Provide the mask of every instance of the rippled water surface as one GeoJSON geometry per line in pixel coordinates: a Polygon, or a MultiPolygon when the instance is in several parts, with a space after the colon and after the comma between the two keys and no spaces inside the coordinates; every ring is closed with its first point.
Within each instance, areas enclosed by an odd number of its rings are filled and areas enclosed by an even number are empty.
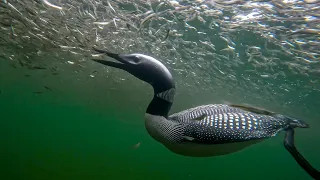
{"type": "Polygon", "coordinates": [[[152,96],[152,88],[125,72],[100,65],[90,60],[100,55],[91,49],[94,46],[117,53],[142,53],[150,55],[158,59],[168,67],[176,80],[177,92],[172,112],[178,111],[201,104],[229,102],[239,104],[249,104],[303,119],[310,124],[311,128],[297,131],[297,146],[310,162],[319,168],[319,153],[320,102],[320,0],[275,0],[271,1],[217,0],[175,1],[145,0],[141,1],[117,0],[2,0],[0,6],[0,102],[4,125],[3,146],[7,179],[151,179],[200,179],[220,179],[276,179],[309,178],[282,147],[282,134],[274,138],[245,151],[229,156],[197,160],[174,155],[150,138],[144,130],[143,117],[146,107],[152,96]]]}

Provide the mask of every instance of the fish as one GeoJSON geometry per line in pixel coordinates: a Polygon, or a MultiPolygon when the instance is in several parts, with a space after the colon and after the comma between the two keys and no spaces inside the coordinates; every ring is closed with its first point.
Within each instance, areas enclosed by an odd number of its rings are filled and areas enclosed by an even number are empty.
{"type": "Polygon", "coordinates": [[[50,91],[52,91],[52,89],[47,86],[44,86],[44,88],[50,91]]]}
{"type": "Polygon", "coordinates": [[[141,142],[138,142],[138,143],[132,146],[131,148],[133,149],[137,149],[141,146],[141,142]]]}

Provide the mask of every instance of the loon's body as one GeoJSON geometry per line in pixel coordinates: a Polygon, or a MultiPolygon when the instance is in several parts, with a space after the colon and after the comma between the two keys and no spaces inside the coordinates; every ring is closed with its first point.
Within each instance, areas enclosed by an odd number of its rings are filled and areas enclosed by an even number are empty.
{"type": "Polygon", "coordinates": [[[280,116],[279,117],[255,113],[227,105],[221,104],[210,104],[193,108],[177,113],[171,115],[167,118],[146,113],[145,118],[145,125],[148,132],[154,139],[161,143],[173,152],[181,155],[201,157],[223,155],[235,152],[245,148],[253,144],[260,142],[265,139],[274,136],[280,131],[289,127],[294,121],[288,119],[280,116]]]}
{"type": "Polygon", "coordinates": [[[175,90],[175,84],[171,74],[167,68],[159,61],[149,56],[141,54],[115,54],[103,50],[93,49],[98,52],[102,53],[119,61],[120,63],[105,60],[93,59],[93,60],[102,64],[124,70],[130,73],[141,80],[151,84],[154,90],[154,96],[146,111],[145,118],[145,126],[150,136],[173,152],[185,156],[202,157],[223,155],[233,153],[259,142],[276,135],[280,131],[285,130],[287,134],[285,142],[285,146],[295,158],[298,163],[302,166],[310,170],[306,165],[301,165],[300,162],[305,163],[306,161],[296,150],[293,143],[293,129],[299,127],[308,129],[309,125],[300,120],[293,119],[283,115],[252,107],[237,105],[211,104],[196,107],[170,115],[169,114],[170,109],[174,100],[175,90]]]}

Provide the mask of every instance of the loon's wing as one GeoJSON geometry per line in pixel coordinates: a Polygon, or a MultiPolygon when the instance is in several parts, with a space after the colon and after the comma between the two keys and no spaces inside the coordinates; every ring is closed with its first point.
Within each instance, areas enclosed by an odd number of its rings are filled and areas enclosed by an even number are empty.
{"type": "Polygon", "coordinates": [[[257,114],[270,115],[275,115],[276,113],[260,108],[249,106],[241,105],[233,104],[229,104],[229,106],[242,109],[246,111],[252,112],[257,114]]]}
{"type": "Polygon", "coordinates": [[[185,139],[192,142],[196,143],[205,144],[219,144],[235,142],[242,142],[251,140],[255,140],[268,138],[276,135],[280,131],[284,129],[287,125],[286,120],[282,119],[275,118],[271,116],[261,115],[248,112],[229,112],[227,113],[215,114],[206,116],[203,120],[197,121],[193,121],[185,122],[186,125],[184,133],[185,139]]]}
{"type": "Polygon", "coordinates": [[[224,104],[209,104],[207,105],[198,106],[193,108],[192,108],[176,113],[173,114],[168,117],[168,119],[179,122],[188,122],[194,120],[199,121],[203,120],[209,116],[214,115],[222,114],[227,113],[241,113],[246,111],[240,108],[234,107],[224,104]]]}
{"type": "Polygon", "coordinates": [[[276,135],[280,131],[288,126],[288,120],[284,118],[278,117],[273,113],[268,111],[252,107],[236,105],[214,104],[209,104],[185,110],[172,115],[167,118],[185,125],[185,129],[184,136],[186,141],[189,141],[202,144],[217,144],[235,142],[240,142],[268,138],[276,135]]]}
{"type": "Polygon", "coordinates": [[[288,128],[293,128],[297,127],[306,128],[310,126],[301,120],[296,120],[283,115],[274,113],[266,110],[247,106],[218,104],[211,104],[209,105],[204,105],[182,111],[169,116],[169,120],[177,122],[185,126],[185,131],[183,135],[185,140],[204,144],[217,144],[235,142],[240,142],[268,138],[274,136],[279,132],[288,128]]]}
{"type": "Polygon", "coordinates": [[[229,105],[223,104],[207,104],[209,105],[204,105],[192,108],[176,113],[172,114],[167,118],[174,121],[182,122],[186,122],[194,120],[199,121],[206,119],[208,116],[215,115],[230,113],[251,113],[270,116],[277,116],[277,114],[273,112],[260,108],[249,106],[244,105],[228,104],[229,105]]]}

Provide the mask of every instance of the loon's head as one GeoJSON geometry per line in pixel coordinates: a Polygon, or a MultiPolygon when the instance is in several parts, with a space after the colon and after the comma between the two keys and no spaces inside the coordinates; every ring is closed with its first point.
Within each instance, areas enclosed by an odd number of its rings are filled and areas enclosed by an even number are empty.
{"type": "Polygon", "coordinates": [[[94,48],[94,50],[100,53],[106,54],[108,56],[113,58],[119,62],[105,61],[107,60],[91,59],[102,64],[120,69],[124,70],[128,72],[141,80],[151,84],[156,92],[161,92],[175,87],[173,79],[171,74],[169,71],[161,62],[154,58],[146,55],[137,53],[131,54],[118,54],[112,53],[94,48]]]}

